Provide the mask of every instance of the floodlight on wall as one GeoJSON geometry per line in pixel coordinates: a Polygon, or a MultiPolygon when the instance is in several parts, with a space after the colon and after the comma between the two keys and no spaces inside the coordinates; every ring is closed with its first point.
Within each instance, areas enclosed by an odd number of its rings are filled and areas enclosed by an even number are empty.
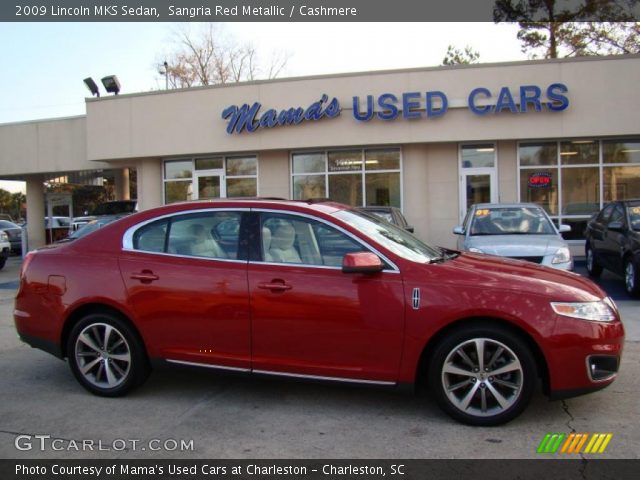
{"type": "Polygon", "coordinates": [[[90,91],[93,96],[95,96],[100,97],[100,93],[97,85],[94,80],[90,77],[84,79],[84,82],[87,87],[90,91]]]}
{"type": "Polygon", "coordinates": [[[118,94],[120,90],[120,84],[116,75],[111,75],[102,78],[102,82],[106,91],[110,93],[118,94]]]}

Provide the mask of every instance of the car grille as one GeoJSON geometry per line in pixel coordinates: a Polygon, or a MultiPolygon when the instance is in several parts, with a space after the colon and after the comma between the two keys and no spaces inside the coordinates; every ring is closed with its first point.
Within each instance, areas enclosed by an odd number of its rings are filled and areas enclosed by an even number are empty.
{"type": "Polygon", "coordinates": [[[509,257],[518,260],[522,260],[540,264],[541,263],[542,263],[544,257],[542,256],[532,256],[524,257],[521,256],[517,257],[509,257]]]}

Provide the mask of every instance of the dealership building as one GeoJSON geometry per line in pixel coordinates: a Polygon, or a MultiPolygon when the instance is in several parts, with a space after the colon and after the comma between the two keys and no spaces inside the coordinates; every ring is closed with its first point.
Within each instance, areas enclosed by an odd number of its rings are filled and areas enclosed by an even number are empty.
{"type": "Polygon", "coordinates": [[[556,222],[570,225],[573,231],[567,235],[576,254],[582,252],[585,222],[607,202],[615,199],[640,198],[640,55],[470,65],[315,76],[91,98],[86,99],[86,116],[0,125],[0,179],[26,181],[29,248],[44,244],[44,222],[32,221],[45,216],[44,184],[58,178],[78,182],[113,177],[118,199],[129,198],[129,169],[136,169],[139,210],[179,201],[225,197],[277,197],[299,199],[326,197],[351,205],[391,205],[401,209],[419,237],[435,244],[452,247],[456,242],[452,229],[460,223],[469,205],[478,202],[534,202],[544,207],[556,222]]]}

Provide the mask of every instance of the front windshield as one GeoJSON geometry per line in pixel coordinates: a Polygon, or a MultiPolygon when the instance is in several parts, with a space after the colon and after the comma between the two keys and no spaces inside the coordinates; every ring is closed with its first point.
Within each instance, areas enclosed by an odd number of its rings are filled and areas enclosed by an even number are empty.
{"type": "Polygon", "coordinates": [[[640,231],[640,205],[635,205],[637,206],[631,206],[629,209],[629,216],[631,228],[636,231],[640,231]]]}
{"type": "Polygon", "coordinates": [[[407,260],[422,263],[429,263],[443,258],[441,251],[422,242],[414,236],[406,231],[375,216],[367,213],[351,210],[340,210],[333,215],[352,226],[393,253],[407,260]]]}
{"type": "Polygon", "coordinates": [[[470,231],[470,236],[491,235],[514,235],[527,234],[552,235],[556,233],[552,223],[541,208],[533,207],[492,207],[490,208],[479,208],[475,210],[475,213],[471,222],[470,231]]]}

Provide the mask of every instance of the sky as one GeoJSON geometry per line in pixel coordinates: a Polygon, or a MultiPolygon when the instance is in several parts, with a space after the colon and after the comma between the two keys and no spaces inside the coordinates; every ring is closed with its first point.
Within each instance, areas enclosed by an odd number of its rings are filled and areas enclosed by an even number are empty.
{"type": "MultiPolygon", "coordinates": [[[[164,88],[164,80],[158,73],[158,67],[175,44],[174,33],[182,28],[199,29],[200,24],[150,23],[113,23],[0,23],[0,58],[2,65],[0,80],[0,124],[85,114],[85,98],[90,95],[82,80],[90,75],[100,85],[100,77],[116,74],[121,84],[121,93],[133,93],[164,88]]],[[[289,57],[286,69],[280,76],[300,76],[361,71],[434,66],[440,65],[449,44],[462,48],[468,45],[480,53],[480,62],[514,61],[526,59],[516,38],[517,26],[507,24],[477,23],[254,23],[228,23],[217,26],[227,35],[239,41],[254,44],[261,58],[268,59],[275,52],[286,52],[289,57]]],[[[0,182],[0,187],[13,191],[25,189],[22,182],[0,182]]]]}

